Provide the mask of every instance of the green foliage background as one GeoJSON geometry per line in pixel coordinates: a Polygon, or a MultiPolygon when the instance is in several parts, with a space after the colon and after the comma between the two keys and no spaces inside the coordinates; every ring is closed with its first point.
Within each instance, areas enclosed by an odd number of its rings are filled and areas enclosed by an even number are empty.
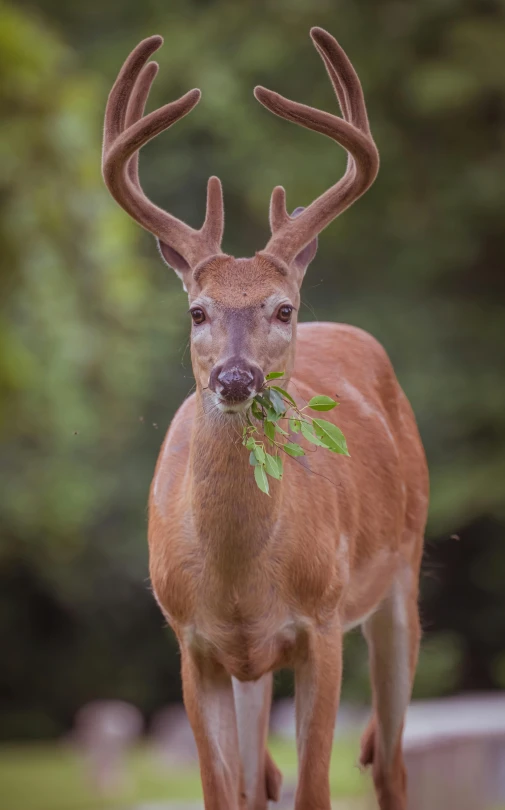
{"type": "MultiPolygon", "coordinates": [[[[82,702],[95,697],[123,697],[149,711],[180,695],[177,654],[148,589],[144,505],[157,451],[172,414],[192,385],[185,297],[175,276],[161,264],[152,241],[109,198],[100,178],[101,121],[107,92],[125,56],[142,37],[158,32],[166,37],[150,105],[159,105],[198,85],[204,99],[190,116],[144,149],[141,162],[143,185],[154,200],[195,226],[202,220],[206,179],[213,172],[223,179],[227,217],[224,250],[247,256],[266,243],[268,197],[275,183],[285,184],[290,208],[308,203],[343,172],[346,157],[331,141],[273,118],[254,101],[251,88],[261,83],[296,99],[331,110],[337,107],[329,82],[307,35],[311,25],[323,25],[340,40],[360,73],[382,162],[379,178],[370,192],[321,236],[319,253],[305,280],[303,317],[347,321],[368,329],[384,343],[416,411],[431,467],[432,499],[423,588],[425,647],[416,688],[419,695],[505,686],[505,292],[503,211],[505,203],[505,4],[500,0],[430,0],[417,4],[391,0],[244,0],[69,2],[50,0],[0,5],[0,443],[0,629],[3,664],[0,674],[1,733],[5,738],[47,736],[63,731],[82,702]]],[[[347,695],[366,694],[364,651],[356,634],[348,642],[347,695]]]]}

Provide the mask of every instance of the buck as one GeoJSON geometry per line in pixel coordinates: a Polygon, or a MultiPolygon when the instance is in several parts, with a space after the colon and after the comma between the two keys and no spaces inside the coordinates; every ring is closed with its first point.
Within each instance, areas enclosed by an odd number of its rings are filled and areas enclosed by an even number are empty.
{"type": "Polygon", "coordinates": [[[338,117],[289,100],[260,86],[255,89],[256,99],[274,114],[332,138],[349,153],[344,176],[310,205],[288,216],[283,187],[273,189],[270,210],[271,239],[253,258],[234,258],[221,252],[224,217],[221,184],[216,177],[209,178],[205,222],[198,231],[151,203],[142,190],[138,178],[138,149],[189,112],[200,100],[198,89],[144,116],[145,103],[158,66],[147,60],[163,41],[156,35],[141,42],[128,57],[109,95],[105,119],[103,174],[112,196],[136,221],[156,237],[162,257],[179,274],[190,299],[191,358],[197,388],[175,415],[160,453],[150,493],[149,512],[150,573],[155,596],[180,645],[184,702],[197,743],[206,810],[262,810],[280,795],[281,775],[266,749],[273,672],[287,666],[295,672],[296,733],[299,768],[295,810],[330,810],[329,767],[341,681],[343,633],[360,624],[368,642],[374,711],[361,743],[361,765],[371,765],[380,810],[405,810],[407,799],[401,737],[419,648],[418,583],[428,499],[426,463],[414,416],[383,348],[366,332],[345,324],[297,322],[303,275],[316,252],[318,233],[369,188],[378,172],[378,152],[371,135],[360,81],[344,51],[326,31],[315,27],[310,34],[327,70],[343,114],[338,117]],[[337,395],[341,406],[330,414],[347,437],[350,458],[307,445],[307,460],[287,459],[282,481],[272,481],[269,498],[256,487],[240,432],[244,415],[270,372],[284,371],[289,391],[301,408],[315,394],[337,395]]]}

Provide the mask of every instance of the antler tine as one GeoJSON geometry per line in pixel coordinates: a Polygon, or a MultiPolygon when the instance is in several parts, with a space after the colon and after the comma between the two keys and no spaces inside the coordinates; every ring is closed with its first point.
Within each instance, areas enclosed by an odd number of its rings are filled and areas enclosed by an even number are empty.
{"type": "Polygon", "coordinates": [[[143,145],[189,112],[198,103],[201,94],[197,89],[190,91],[179,99],[143,117],[143,113],[150,89],[159,67],[155,62],[146,64],[149,57],[162,43],[162,37],[154,36],[145,40],[138,45],[126,60],[110,93],[106,109],[102,169],[105,182],[113,197],[137,222],[184,257],[189,266],[194,268],[198,263],[212,254],[219,253],[224,223],[223,202],[221,185],[217,177],[209,180],[206,217],[202,229],[196,230],[159,208],[148,199],[141,188],[138,175],[138,151],[143,145]]]}
{"type": "Polygon", "coordinates": [[[375,179],[379,163],[378,152],[370,132],[364,99],[359,79],[344,51],[332,36],[322,29],[314,27],[311,31],[311,37],[324,62],[341,106],[343,118],[338,117],[288,99],[262,87],[255,88],[255,97],[269,110],[281,117],[328,136],[345,148],[350,153],[347,168],[343,177],[295,218],[288,216],[285,206],[285,193],[283,187],[276,187],[272,194],[270,210],[272,236],[264,251],[273,254],[288,263],[321,231],[337,216],[365,192],[375,179]]]}
{"type": "Polygon", "coordinates": [[[323,61],[339,101],[344,118],[349,121],[362,131],[370,134],[367,111],[359,78],[352,64],[344,51],[335,39],[323,29],[316,27],[311,29],[311,38],[323,61]]]}
{"type": "Polygon", "coordinates": [[[163,40],[161,36],[156,35],[145,39],[139,43],[126,59],[109,94],[105,113],[103,151],[104,156],[116,139],[124,131],[127,106],[138,76],[141,70],[151,55],[162,46],[163,40]]]}
{"type": "Polygon", "coordinates": [[[217,176],[211,176],[208,181],[207,189],[206,208],[206,216],[201,231],[211,244],[218,244],[218,250],[214,252],[219,252],[224,230],[224,207],[222,185],[217,176]]]}
{"type": "MultiPolygon", "coordinates": [[[[152,84],[158,72],[159,66],[157,62],[148,62],[142,69],[139,74],[135,85],[135,92],[131,94],[126,111],[125,124],[126,130],[143,117],[146,104],[152,84]]],[[[137,150],[128,163],[128,173],[130,178],[135,185],[140,186],[138,172],[139,154],[137,150]]]]}

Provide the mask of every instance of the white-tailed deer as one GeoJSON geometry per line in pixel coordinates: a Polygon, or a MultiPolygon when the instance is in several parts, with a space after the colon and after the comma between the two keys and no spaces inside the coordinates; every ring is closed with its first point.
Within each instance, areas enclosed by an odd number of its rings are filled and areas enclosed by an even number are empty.
{"type": "Polygon", "coordinates": [[[255,97],[274,114],[329,136],[349,152],[346,174],[308,207],[287,215],[283,188],[273,189],[270,211],[271,239],[253,258],[236,259],[220,252],[224,220],[221,184],[215,176],[209,180],[205,223],[197,231],[156,206],[145,197],[138,180],[138,149],[190,111],[201,97],[198,89],[143,117],[144,106],[158,66],[147,61],[163,40],[155,35],[139,44],[126,61],[109,96],[105,121],[103,174],[112,196],[136,221],[157,237],[162,256],[180,275],[189,296],[192,321],[191,354],[197,391],[178,409],[164,442],[151,488],[149,511],[150,569],[154,593],[181,646],[184,701],[197,742],[206,810],[264,810],[269,799],[278,799],[281,776],[265,748],[274,671],[285,666],[295,669],[298,770],[296,810],[330,810],[329,766],[341,681],[343,632],[361,623],[368,643],[373,694],[373,715],[362,742],[361,763],[372,765],[380,810],[406,810],[406,787],[400,739],[419,649],[418,581],[428,500],[426,463],[414,416],[383,349],[369,334],[351,326],[328,323],[296,324],[303,276],[317,249],[316,235],[370,187],[378,171],[378,153],[370,132],[360,81],[341,47],[325,30],[313,28],[310,35],[323,60],[341,106],[342,118],[299,104],[258,86],[255,97]],[[244,414],[271,371],[284,371],[291,394],[302,407],[313,394],[337,395],[341,405],[335,416],[348,441],[350,459],[306,444],[307,460],[288,459],[282,481],[272,481],[270,498],[257,489],[240,433],[244,414]]]}

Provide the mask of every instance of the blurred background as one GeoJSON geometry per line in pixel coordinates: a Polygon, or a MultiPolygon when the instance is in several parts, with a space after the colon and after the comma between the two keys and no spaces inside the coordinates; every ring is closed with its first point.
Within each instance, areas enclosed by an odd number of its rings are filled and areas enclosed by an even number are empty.
{"type": "MultiPolygon", "coordinates": [[[[192,387],[187,299],[175,274],[161,263],[153,241],[108,196],[100,175],[101,126],[106,97],[123,59],[141,38],[157,32],[165,36],[149,110],[198,85],[204,94],[198,109],[142,151],[141,180],[151,199],[196,227],[202,222],[207,177],[215,173],[223,180],[227,218],[224,251],[249,256],[268,241],[268,199],[274,184],[286,185],[289,209],[306,205],[344,172],[345,154],[331,141],[273,117],[254,100],[251,88],[260,83],[302,102],[337,112],[331,85],[307,34],[312,25],[324,26],[339,39],[360,74],[382,166],[373,189],[321,235],[319,252],[304,281],[302,319],[340,320],[368,329],[384,344],[416,413],[429,460],[432,494],[422,581],[423,646],[414,695],[423,699],[505,689],[505,229],[505,3],[501,0],[361,0],[157,0],[71,3],[64,0],[0,2],[0,512],[0,793],[8,810],[70,809],[69,796],[79,793],[76,809],[96,806],[71,780],[69,762],[56,741],[75,733],[77,712],[92,701],[124,701],[140,710],[136,721],[151,732],[162,708],[181,699],[177,647],[152,597],[147,576],[146,499],[158,449],[175,410],[192,387]]],[[[347,638],[344,704],[361,706],[369,699],[364,645],[357,631],[347,638]]],[[[136,762],[141,783],[158,796],[144,760],[136,762]]],[[[277,679],[278,698],[293,694],[289,673],[277,679]]],[[[357,750],[338,760],[351,769],[357,750]]],[[[170,796],[159,775],[159,796],[170,796]]]]}

